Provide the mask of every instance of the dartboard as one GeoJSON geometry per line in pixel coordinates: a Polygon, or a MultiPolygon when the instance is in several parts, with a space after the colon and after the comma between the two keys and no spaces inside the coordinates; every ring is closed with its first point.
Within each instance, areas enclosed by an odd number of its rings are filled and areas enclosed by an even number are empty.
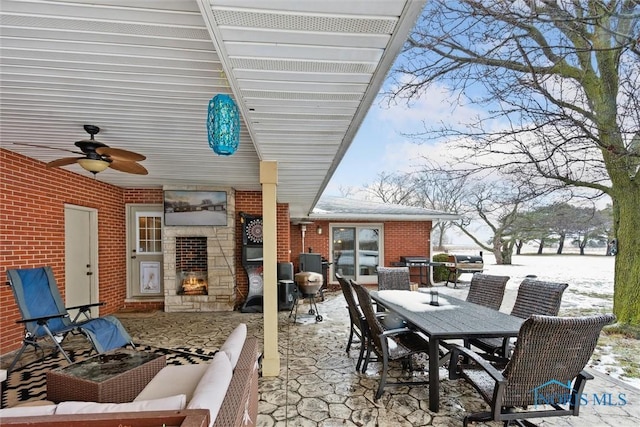
{"type": "Polygon", "coordinates": [[[247,238],[252,242],[258,244],[262,244],[263,240],[263,226],[261,218],[257,218],[252,220],[247,223],[246,230],[247,238]]]}

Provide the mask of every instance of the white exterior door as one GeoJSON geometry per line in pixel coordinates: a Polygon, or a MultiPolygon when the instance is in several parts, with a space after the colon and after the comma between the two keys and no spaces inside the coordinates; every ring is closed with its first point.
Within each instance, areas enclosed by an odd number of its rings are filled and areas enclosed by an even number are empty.
{"type": "Polygon", "coordinates": [[[129,254],[128,261],[128,297],[136,299],[145,298],[164,298],[163,281],[163,261],[162,230],[163,216],[162,205],[127,205],[128,217],[127,223],[128,231],[127,249],[129,254]]]}
{"type": "MultiPolygon", "coordinates": [[[[98,239],[97,211],[94,209],[70,205],[65,205],[65,305],[69,307],[98,302],[98,268],[97,263],[98,239]]],[[[98,308],[91,308],[91,316],[98,316],[98,308]]],[[[71,310],[70,314],[72,318],[76,315],[77,310],[71,310]]]]}

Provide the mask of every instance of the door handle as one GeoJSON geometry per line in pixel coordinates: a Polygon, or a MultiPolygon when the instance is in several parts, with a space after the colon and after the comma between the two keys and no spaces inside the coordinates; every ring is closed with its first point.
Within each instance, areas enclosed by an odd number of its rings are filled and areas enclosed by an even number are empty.
{"type": "Polygon", "coordinates": [[[89,276],[93,275],[93,272],[87,272],[86,275],[89,276]]]}
{"type": "Polygon", "coordinates": [[[130,257],[132,258],[130,259],[134,259],[138,258],[134,255],[130,257]]]}

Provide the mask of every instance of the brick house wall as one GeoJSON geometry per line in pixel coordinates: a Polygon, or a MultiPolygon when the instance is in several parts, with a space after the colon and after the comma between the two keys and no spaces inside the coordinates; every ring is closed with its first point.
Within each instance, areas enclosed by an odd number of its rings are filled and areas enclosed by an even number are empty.
{"type": "Polygon", "coordinates": [[[399,262],[401,256],[430,256],[430,248],[431,222],[416,221],[412,222],[403,221],[405,222],[385,222],[384,227],[384,266],[391,266],[393,262],[399,262]]]}
{"type": "MultiPolygon", "coordinates": [[[[98,246],[100,300],[107,303],[100,308],[100,315],[110,314],[123,309],[134,310],[163,309],[163,302],[126,302],[126,204],[163,204],[163,189],[123,189],[92,178],[62,169],[47,169],[43,163],[4,149],[0,149],[0,283],[5,286],[0,286],[0,354],[5,354],[20,347],[23,336],[23,328],[15,323],[20,317],[11,289],[7,285],[6,268],[31,268],[51,264],[64,299],[65,285],[65,255],[64,204],[70,204],[92,208],[98,211],[98,246]]],[[[277,204],[278,241],[277,246],[277,259],[281,262],[293,261],[297,272],[298,255],[310,248],[330,260],[329,221],[321,221],[308,225],[305,237],[305,248],[302,248],[300,225],[290,225],[288,204],[277,204]],[[317,226],[322,226],[323,234],[317,235],[317,226]]],[[[401,255],[429,255],[429,242],[431,222],[384,222],[385,266],[397,261],[401,255]]],[[[262,196],[260,191],[238,191],[236,195],[236,213],[243,212],[255,215],[262,214],[262,196]]],[[[242,303],[248,292],[248,279],[241,262],[241,238],[236,241],[236,279],[237,305],[242,303]]],[[[241,236],[240,221],[236,221],[236,235],[241,236]]],[[[367,221],[352,221],[361,225],[367,221]]]]}
{"type": "Polygon", "coordinates": [[[64,299],[65,285],[65,251],[64,204],[70,204],[92,208],[98,210],[99,230],[98,235],[100,264],[98,281],[100,288],[100,299],[107,305],[100,307],[100,316],[112,313],[121,308],[126,295],[125,218],[124,193],[122,189],[63,169],[46,169],[43,163],[0,148],[0,284],[0,312],[0,355],[19,347],[23,337],[23,328],[14,322],[21,319],[10,287],[3,285],[7,282],[6,268],[29,268],[51,265],[64,299]]]}
{"type": "MultiPolygon", "coordinates": [[[[384,259],[381,265],[388,266],[400,261],[400,256],[430,256],[430,238],[432,226],[432,221],[384,221],[384,259]]],[[[314,253],[319,253],[325,258],[331,261],[331,237],[329,231],[330,221],[319,221],[306,225],[305,242],[305,248],[302,248],[302,237],[300,225],[290,225],[291,245],[291,258],[294,263],[294,271],[299,271],[298,259],[301,252],[308,252],[310,247],[314,253]],[[322,228],[322,235],[317,233],[318,226],[322,228]]],[[[369,223],[380,224],[380,221],[345,221],[339,220],[339,224],[355,224],[360,225],[369,223]]],[[[419,274],[418,269],[411,269],[412,277],[419,274]]],[[[329,283],[338,282],[330,278],[329,283]]]]}

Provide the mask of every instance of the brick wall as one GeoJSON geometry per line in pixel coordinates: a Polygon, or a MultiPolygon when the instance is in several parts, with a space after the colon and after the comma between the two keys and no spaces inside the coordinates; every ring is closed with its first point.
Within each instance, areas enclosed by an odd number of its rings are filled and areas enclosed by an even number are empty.
{"type": "Polygon", "coordinates": [[[294,264],[294,271],[299,271],[299,254],[303,252],[308,253],[310,248],[313,253],[318,253],[327,259],[330,259],[329,253],[330,249],[329,222],[325,221],[319,221],[312,224],[306,224],[305,241],[305,248],[302,247],[302,234],[300,225],[290,225],[291,243],[291,257],[294,264]],[[323,231],[321,235],[316,234],[318,227],[322,227],[323,231]]]}
{"type": "Polygon", "coordinates": [[[163,204],[163,189],[124,189],[124,203],[129,204],[163,204]]]}
{"type": "Polygon", "coordinates": [[[176,269],[179,270],[206,272],[208,267],[207,260],[207,237],[176,237],[176,269]]]}
{"type": "Polygon", "coordinates": [[[401,256],[430,256],[429,247],[431,227],[431,222],[386,222],[384,226],[384,266],[390,266],[392,262],[399,262],[401,256]]]}
{"type": "Polygon", "coordinates": [[[0,285],[0,355],[19,347],[23,336],[23,328],[14,322],[20,318],[10,287],[6,286],[6,268],[31,268],[46,265],[52,266],[60,290],[64,299],[65,283],[65,251],[64,204],[70,204],[92,208],[98,210],[99,230],[98,236],[99,248],[98,258],[100,263],[98,282],[100,287],[100,300],[108,303],[99,309],[101,315],[112,313],[121,308],[126,295],[125,217],[122,189],[63,169],[45,169],[45,164],[0,148],[0,285]]]}
{"type": "MultiPolygon", "coordinates": [[[[431,222],[425,221],[414,221],[392,222],[384,222],[384,259],[381,265],[390,266],[394,262],[398,262],[401,256],[420,255],[430,256],[430,244],[431,222]]],[[[331,248],[331,237],[329,231],[330,221],[319,221],[306,225],[305,242],[305,248],[302,248],[302,237],[300,225],[290,225],[292,259],[295,271],[299,271],[298,260],[300,252],[308,252],[310,247],[314,253],[319,253],[328,260],[332,259],[330,254],[331,248]],[[322,228],[322,235],[317,233],[318,226],[322,228]]],[[[342,224],[366,224],[366,221],[338,221],[342,224]]],[[[381,224],[377,220],[370,223],[381,224]]],[[[411,272],[417,274],[417,270],[411,272]]]]}

